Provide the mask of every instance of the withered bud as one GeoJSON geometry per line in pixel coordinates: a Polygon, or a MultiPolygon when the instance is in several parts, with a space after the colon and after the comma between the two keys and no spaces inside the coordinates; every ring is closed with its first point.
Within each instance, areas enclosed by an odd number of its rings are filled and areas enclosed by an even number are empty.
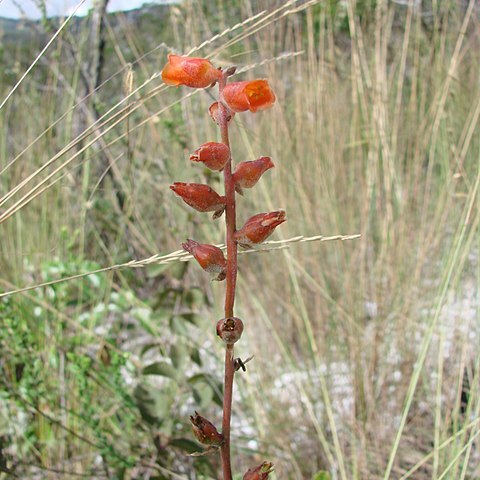
{"type": "Polygon", "coordinates": [[[207,142],[195,150],[190,156],[190,160],[196,162],[202,162],[210,169],[216,171],[221,171],[230,158],[230,150],[228,146],[223,143],[215,142],[207,142]]]}
{"type": "MultiPolygon", "coordinates": [[[[218,125],[220,124],[220,112],[219,103],[217,102],[213,102],[209,108],[209,114],[213,121],[218,125]]],[[[226,107],[225,107],[227,114],[226,112],[227,118],[227,123],[231,121],[234,115],[234,114],[231,110],[226,107]]]]}
{"type": "Polygon", "coordinates": [[[243,480],[263,480],[267,479],[270,473],[274,470],[273,463],[269,462],[263,462],[262,464],[256,467],[253,467],[248,470],[243,477],[243,480]]]}
{"type": "Polygon", "coordinates": [[[221,281],[226,278],[226,272],[227,262],[221,249],[213,245],[207,244],[201,244],[193,240],[189,239],[184,243],[182,244],[182,248],[193,256],[204,270],[216,277],[216,280],[221,281]]]}
{"type": "Polygon", "coordinates": [[[169,188],[175,193],[182,198],[185,203],[200,212],[214,212],[214,218],[220,217],[223,213],[225,209],[226,196],[221,196],[208,185],[193,183],[176,182],[169,188]]]}
{"type": "Polygon", "coordinates": [[[233,76],[235,74],[237,67],[238,66],[231,66],[225,70],[225,75],[228,77],[233,76]]]}
{"type": "Polygon", "coordinates": [[[190,420],[192,424],[192,429],[195,436],[199,442],[205,445],[214,446],[220,447],[223,443],[224,439],[223,435],[219,433],[214,425],[208,420],[201,416],[195,411],[195,416],[190,416],[190,420]]]}
{"type": "Polygon", "coordinates": [[[243,194],[242,188],[252,188],[266,171],[274,167],[274,164],[270,157],[261,157],[253,161],[247,161],[241,162],[237,165],[233,174],[233,179],[235,184],[235,188],[238,193],[243,194]]]}
{"type": "Polygon", "coordinates": [[[286,214],[284,210],[279,210],[273,212],[265,213],[261,213],[254,216],[247,220],[243,227],[235,232],[234,236],[238,244],[246,248],[250,248],[252,245],[261,243],[267,239],[272,234],[276,227],[286,221],[286,214]]]}
{"type": "Polygon", "coordinates": [[[244,330],[244,326],[242,320],[236,317],[227,317],[229,318],[224,318],[218,321],[216,329],[217,334],[225,343],[229,344],[233,344],[237,342],[240,338],[244,330]]]}

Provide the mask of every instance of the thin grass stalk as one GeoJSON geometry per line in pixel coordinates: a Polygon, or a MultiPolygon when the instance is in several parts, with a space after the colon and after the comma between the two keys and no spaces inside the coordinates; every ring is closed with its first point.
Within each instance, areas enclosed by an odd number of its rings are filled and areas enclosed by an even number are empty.
{"type": "Polygon", "coordinates": [[[463,454],[470,449],[474,442],[480,435],[480,430],[478,430],[469,440],[455,456],[442,473],[436,480],[441,480],[445,478],[446,476],[450,471],[456,464],[463,454]]]}
{"type": "MultiPolygon", "coordinates": [[[[480,423],[480,417],[468,424],[462,429],[443,442],[437,449],[442,450],[449,446],[450,444],[460,437],[465,435],[469,430],[477,427],[480,423]]],[[[401,480],[405,480],[412,477],[410,476],[414,473],[429,461],[434,455],[435,451],[433,450],[426,455],[398,479],[401,480]]]]}
{"type": "Polygon", "coordinates": [[[467,232],[468,224],[473,207],[476,203],[478,191],[480,183],[480,169],[477,173],[475,184],[470,194],[469,201],[465,208],[465,213],[458,226],[458,232],[455,236],[455,241],[449,256],[449,264],[442,282],[438,296],[435,312],[429,324],[411,377],[399,426],[390,454],[384,476],[384,480],[388,480],[390,476],[403,432],[420,376],[433,337],[434,329],[438,322],[440,315],[454,272],[464,241],[467,232]]]}

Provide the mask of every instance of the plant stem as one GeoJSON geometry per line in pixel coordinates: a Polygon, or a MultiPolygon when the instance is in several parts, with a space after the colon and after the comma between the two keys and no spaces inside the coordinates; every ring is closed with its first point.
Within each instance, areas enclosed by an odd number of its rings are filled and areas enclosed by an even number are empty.
{"type": "MultiPolygon", "coordinates": [[[[235,188],[232,176],[232,161],[231,155],[224,169],[224,177],[226,204],[226,234],[227,256],[226,288],[225,299],[225,318],[234,316],[234,305],[237,270],[237,245],[234,239],[234,235],[236,228],[236,217],[235,188]]],[[[223,480],[232,480],[230,445],[230,430],[234,372],[235,374],[234,361],[234,348],[233,344],[228,344],[226,348],[225,361],[224,395],[223,408],[222,433],[224,437],[224,442],[221,448],[221,454],[223,474],[223,480]]],[[[228,109],[222,104],[221,97],[222,92],[228,77],[224,74],[219,84],[219,124],[222,142],[230,148],[228,129],[228,109]]]]}
{"type": "Polygon", "coordinates": [[[224,437],[224,442],[221,448],[221,454],[223,474],[223,480],[232,480],[231,460],[230,449],[230,428],[232,404],[233,384],[235,370],[233,358],[234,352],[234,348],[233,344],[228,344],[226,348],[225,357],[225,368],[224,391],[223,410],[222,433],[224,437]]]}

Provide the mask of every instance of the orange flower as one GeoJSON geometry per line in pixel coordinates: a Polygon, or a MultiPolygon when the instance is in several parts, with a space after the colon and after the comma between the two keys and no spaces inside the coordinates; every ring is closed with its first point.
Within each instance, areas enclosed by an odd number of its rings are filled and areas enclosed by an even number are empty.
{"type": "Polygon", "coordinates": [[[256,160],[241,162],[236,166],[233,178],[235,184],[235,188],[238,193],[243,194],[242,188],[252,188],[266,171],[274,167],[274,165],[270,157],[262,157],[256,160]]]}
{"type": "Polygon", "coordinates": [[[235,112],[241,112],[249,110],[253,112],[271,107],[275,101],[275,96],[267,80],[258,79],[260,80],[234,82],[226,85],[223,91],[223,99],[229,108],[235,112]]]}
{"type": "Polygon", "coordinates": [[[190,416],[190,420],[192,424],[193,433],[200,443],[207,445],[219,447],[223,444],[224,439],[223,435],[219,433],[214,425],[208,420],[200,415],[195,411],[195,416],[190,416]]]}
{"type": "Polygon", "coordinates": [[[208,185],[193,183],[176,182],[169,187],[190,206],[200,212],[215,212],[213,217],[217,218],[221,216],[225,209],[225,196],[221,196],[210,187],[208,185]]]}
{"type": "Polygon", "coordinates": [[[286,221],[286,214],[284,210],[274,211],[275,212],[257,214],[249,219],[240,230],[235,232],[235,240],[242,246],[247,248],[255,244],[261,243],[267,239],[273,232],[276,227],[286,221]]]}
{"type": "Polygon", "coordinates": [[[176,86],[182,85],[195,88],[204,88],[213,84],[222,77],[222,72],[214,67],[209,60],[201,58],[194,58],[181,56],[170,54],[168,57],[168,62],[162,71],[162,79],[167,85],[176,86]]]}
{"type": "Polygon", "coordinates": [[[210,274],[218,275],[215,280],[221,281],[225,279],[227,263],[222,250],[213,245],[207,244],[201,244],[193,240],[189,239],[181,245],[183,249],[193,255],[201,267],[210,274]]]}
{"type": "Polygon", "coordinates": [[[222,171],[230,156],[230,149],[223,143],[209,142],[202,145],[194,151],[194,153],[190,155],[190,160],[197,162],[203,162],[209,169],[216,171],[222,171]]]}
{"type": "Polygon", "coordinates": [[[247,471],[243,477],[243,480],[266,480],[271,472],[274,470],[272,462],[263,462],[262,464],[256,467],[251,468],[247,471]]]}

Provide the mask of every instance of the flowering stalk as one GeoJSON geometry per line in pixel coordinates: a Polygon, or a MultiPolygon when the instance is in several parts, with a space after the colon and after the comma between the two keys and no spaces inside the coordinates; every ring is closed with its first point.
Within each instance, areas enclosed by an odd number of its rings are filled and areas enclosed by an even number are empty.
{"type": "MultiPolygon", "coordinates": [[[[231,155],[224,168],[224,176],[226,207],[225,211],[226,225],[227,264],[226,277],[226,286],[224,312],[225,318],[233,317],[237,271],[237,244],[234,238],[236,227],[236,216],[235,185],[232,174],[232,160],[231,155]]],[[[224,480],[232,480],[230,445],[230,435],[231,413],[233,393],[233,385],[235,369],[234,362],[234,344],[227,343],[225,354],[224,392],[223,407],[222,431],[224,438],[224,442],[221,448],[222,467],[224,480]]],[[[228,125],[228,111],[223,103],[219,101],[218,123],[220,130],[222,142],[230,149],[228,125]]],[[[219,83],[219,96],[221,99],[228,78],[224,73],[219,83]]]]}
{"type": "MultiPolygon", "coordinates": [[[[258,214],[250,218],[240,230],[236,231],[236,192],[243,193],[241,188],[252,188],[266,171],[274,166],[269,157],[262,157],[254,161],[240,163],[233,173],[229,134],[229,123],[237,112],[254,112],[268,108],[274,104],[275,96],[266,80],[258,80],[227,83],[229,77],[235,73],[235,66],[226,70],[216,69],[208,60],[170,55],[168,63],[162,71],[162,77],[165,83],[176,86],[182,85],[194,88],[203,88],[218,82],[220,99],[209,107],[209,114],[219,127],[222,143],[208,142],[199,147],[189,158],[195,162],[201,162],[210,169],[223,172],[224,178],[225,196],[220,196],[207,185],[177,182],[170,188],[191,207],[200,212],[215,212],[214,219],[225,211],[227,259],[217,247],[189,240],[183,244],[183,248],[192,254],[203,269],[212,274],[217,275],[216,280],[226,280],[224,318],[217,322],[217,335],[226,343],[222,431],[218,432],[212,423],[195,412],[191,419],[194,434],[200,442],[212,448],[219,448],[222,462],[223,480],[232,480],[230,445],[230,431],[234,374],[241,368],[245,370],[244,363],[239,359],[234,360],[234,343],[240,339],[244,326],[242,320],[234,316],[234,307],[238,264],[237,259],[237,245],[248,246],[263,242],[277,226],[285,221],[285,212],[281,210],[275,212],[258,214]]],[[[259,466],[248,470],[244,477],[245,480],[266,479],[273,469],[272,463],[265,462],[259,466]]]]}

